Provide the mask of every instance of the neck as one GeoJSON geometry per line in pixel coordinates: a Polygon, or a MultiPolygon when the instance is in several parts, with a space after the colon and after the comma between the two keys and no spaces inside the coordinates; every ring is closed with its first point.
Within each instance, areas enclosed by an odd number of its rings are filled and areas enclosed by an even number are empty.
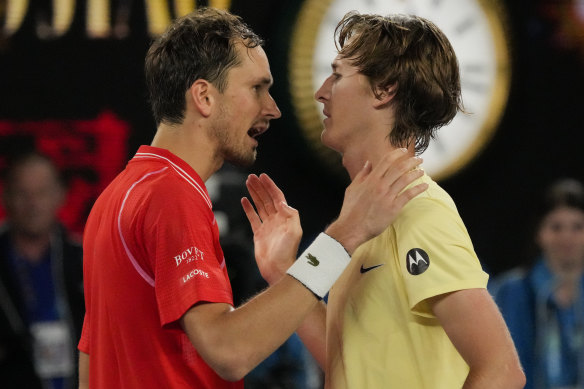
{"type": "Polygon", "coordinates": [[[563,308],[567,308],[571,306],[576,300],[578,296],[580,289],[580,283],[576,281],[570,280],[563,280],[558,283],[554,292],[554,296],[556,301],[559,306],[563,308]]]}
{"type": "MultiPolygon", "coordinates": [[[[363,142],[347,149],[343,154],[342,161],[343,165],[349,174],[351,181],[360,172],[367,161],[371,162],[373,169],[386,154],[399,148],[391,145],[388,138],[386,137],[372,142],[363,142]]],[[[415,153],[413,145],[408,150],[407,154],[413,157],[415,153]]]]}
{"type": "MultiPolygon", "coordinates": [[[[365,117],[361,129],[356,129],[354,133],[359,135],[345,142],[346,148],[342,151],[343,159],[342,157],[343,164],[349,175],[352,181],[360,171],[368,160],[374,168],[381,159],[390,152],[398,148],[392,145],[389,139],[389,135],[395,123],[394,114],[391,105],[387,104],[372,110],[365,117]]],[[[412,145],[409,152],[413,157],[414,149],[412,145]]]]}
{"type": "Polygon", "coordinates": [[[207,136],[206,129],[199,126],[194,123],[190,126],[185,124],[177,125],[170,125],[162,123],[158,128],[155,136],[151,144],[152,146],[166,149],[183,160],[194,169],[204,182],[213,174],[220,169],[224,161],[222,157],[215,152],[216,147],[207,136]]]}
{"type": "Polygon", "coordinates": [[[13,232],[12,239],[15,251],[26,260],[32,263],[39,263],[50,246],[50,232],[39,234],[30,234],[19,232],[13,232]]]}

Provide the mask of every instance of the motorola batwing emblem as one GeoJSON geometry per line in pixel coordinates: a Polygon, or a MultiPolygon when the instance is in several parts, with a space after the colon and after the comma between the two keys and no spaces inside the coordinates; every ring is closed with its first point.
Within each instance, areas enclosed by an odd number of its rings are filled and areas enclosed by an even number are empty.
{"type": "Polygon", "coordinates": [[[423,250],[419,248],[416,248],[409,250],[406,256],[406,266],[409,273],[413,275],[419,275],[423,273],[427,270],[430,265],[430,260],[428,254],[423,250]]]}

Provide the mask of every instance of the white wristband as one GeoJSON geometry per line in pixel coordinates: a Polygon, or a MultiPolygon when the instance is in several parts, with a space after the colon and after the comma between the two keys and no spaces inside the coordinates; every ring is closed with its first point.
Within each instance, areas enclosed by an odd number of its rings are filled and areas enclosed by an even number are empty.
{"type": "Polygon", "coordinates": [[[329,290],[350,262],[351,257],[340,243],[324,233],[320,233],[318,237],[312,243],[287,271],[287,273],[299,281],[316,295],[322,299],[327,294],[329,290]]]}

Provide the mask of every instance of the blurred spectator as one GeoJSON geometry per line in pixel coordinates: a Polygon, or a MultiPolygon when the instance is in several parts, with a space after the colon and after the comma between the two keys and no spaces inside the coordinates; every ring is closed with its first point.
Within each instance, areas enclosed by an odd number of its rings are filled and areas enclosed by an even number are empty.
{"type": "Polygon", "coordinates": [[[0,230],[0,387],[8,389],[16,388],[37,389],[65,389],[77,387],[77,355],[75,347],[79,338],[84,312],[84,305],[82,285],[82,250],[80,245],[69,238],[65,229],[57,219],[57,212],[64,198],[65,190],[57,169],[49,158],[37,153],[29,153],[13,160],[6,171],[2,201],[6,212],[6,218],[0,230]]]}
{"type": "Polygon", "coordinates": [[[547,191],[536,225],[535,242],[539,252],[533,265],[526,270],[514,269],[497,277],[489,287],[503,314],[515,343],[527,377],[526,389],[584,389],[584,186],[578,180],[564,179],[553,184],[547,191]]]}

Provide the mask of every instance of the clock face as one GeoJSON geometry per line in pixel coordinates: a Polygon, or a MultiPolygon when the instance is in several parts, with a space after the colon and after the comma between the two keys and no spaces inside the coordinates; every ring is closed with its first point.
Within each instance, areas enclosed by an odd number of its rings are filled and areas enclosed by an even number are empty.
{"type": "Polygon", "coordinates": [[[463,102],[466,113],[458,113],[451,123],[438,131],[437,137],[423,154],[425,170],[436,179],[444,178],[456,172],[471,160],[489,140],[500,119],[508,96],[510,69],[500,4],[494,0],[306,0],[299,14],[293,35],[290,62],[290,74],[294,106],[305,134],[314,147],[329,161],[338,160],[319,143],[323,117],[320,106],[314,99],[313,94],[331,73],[331,63],[336,54],[333,36],[336,25],[346,12],[353,10],[363,13],[387,14],[392,13],[415,14],[434,22],[447,36],[455,51],[459,62],[463,102]]]}

